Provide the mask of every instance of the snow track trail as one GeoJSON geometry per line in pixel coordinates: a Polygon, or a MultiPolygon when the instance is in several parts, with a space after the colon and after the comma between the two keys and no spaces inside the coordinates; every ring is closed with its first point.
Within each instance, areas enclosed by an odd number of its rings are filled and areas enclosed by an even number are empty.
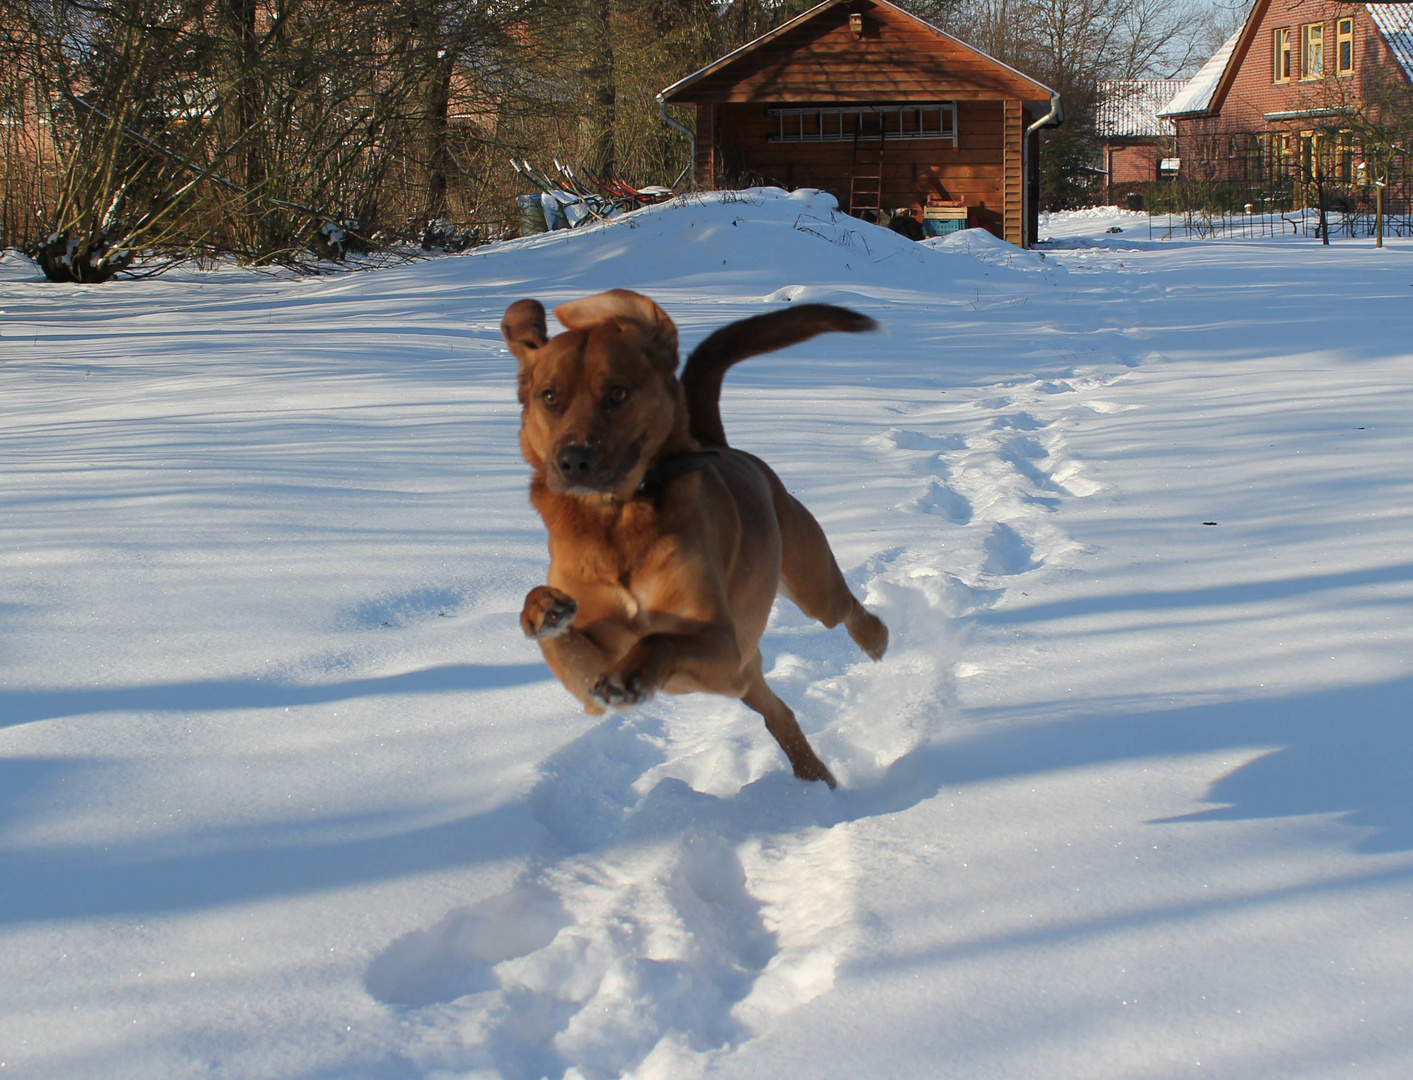
{"type": "MultiPolygon", "coordinates": [[[[406,1011],[413,1034],[402,1052],[429,1074],[596,1080],[686,1077],[832,988],[836,971],[858,948],[856,823],[936,795],[932,757],[952,729],[952,665],[966,616],[995,605],[1029,576],[1062,567],[1077,548],[1052,521],[1060,502],[1100,491],[1065,445],[1064,419],[1094,407],[1086,402],[1118,376],[1089,376],[979,387],[964,402],[929,410],[868,438],[870,482],[927,486],[893,511],[939,518],[920,540],[873,557],[849,575],[856,590],[892,627],[891,652],[880,665],[863,659],[842,631],[828,632],[780,600],[763,643],[767,674],[843,784],[837,792],[796,781],[757,716],[736,702],[704,696],[659,699],[646,707],[606,718],[548,759],[527,801],[546,841],[509,890],[402,936],[371,961],[365,983],[374,998],[406,1011]]],[[[730,418],[746,443],[772,420],[736,403],[730,418]]],[[[881,401],[848,419],[860,431],[890,415],[881,401]]]]}
{"type": "Polygon", "coordinates": [[[1148,241],[1144,219],[1112,208],[1050,217],[1038,250],[1020,251],[976,229],[919,245],[850,218],[824,193],[758,190],[688,196],[618,221],[383,270],[294,280],[225,268],[101,286],[48,286],[20,256],[0,255],[0,932],[0,1080],[860,1080],[1251,1080],[1413,1076],[1413,724],[1413,500],[1412,242],[1148,241]],[[527,296],[555,305],[617,286],[647,293],[679,324],[683,353],[722,324],[798,302],[841,303],[876,319],[880,334],[824,336],[732,368],[721,401],[730,443],[764,458],[821,523],[853,590],[890,625],[890,652],[877,664],[782,600],[762,638],[764,670],[841,786],[798,783],[757,715],[728,698],[663,696],[632,712],[588,718],[517,629],[523,595],[545,575],[545,531],[527,502],[512,362],[498,332],[506,305],[527,296]]]}

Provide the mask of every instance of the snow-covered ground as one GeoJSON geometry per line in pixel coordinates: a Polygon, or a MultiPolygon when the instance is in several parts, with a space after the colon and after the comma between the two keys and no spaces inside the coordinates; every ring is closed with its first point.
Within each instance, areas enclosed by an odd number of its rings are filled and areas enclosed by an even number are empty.
{"type": "Polygon", "coordinates": [[[0,271],[0,1077],[277,1080],[716,1078],[1407,1078],[1413,1067],[1413,242],[1149,241],[1143,218],[1112,210],[1051,217],[1040,250],[1023,253],[977,231],[920,246],[833,213],[827,196],[758,192],[673,203],[609,227],[548,235],[397,269],[300,281],[227,270],[97,287],[45,285],[13,254],[0,271]],[[782,603],[764,643],[770,676],[842,783],[838,792],[796,782],[754,714],[727,700],[692,696],[594,720],[556,684],[515,625],[524,591],[543,580],[545,538],[527,503],[502,310],[523,295],[553,303],[620,285],[649,293],[679,321],[687,348],[720,324],[796,299],[846,303],[880,320],[885,335],[822,338],[733,370],[722,407],[731,440],[766,457],[825,525],[850,581],[893,628],[893,651],[878,665],[782,603]]]}

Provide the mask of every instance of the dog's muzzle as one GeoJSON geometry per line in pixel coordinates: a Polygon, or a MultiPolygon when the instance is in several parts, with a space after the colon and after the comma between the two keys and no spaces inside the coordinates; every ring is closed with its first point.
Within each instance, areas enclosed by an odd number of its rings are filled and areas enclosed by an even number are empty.
{"type": "Polygon", "coordinates": [[[555,457],[555,464],[560,473],[571,486],[586,485],[594,477],[598,470],[598,452],[589,444],[572,444],[561,447],[555,457]]]}
{"type": "Polygon", "coordinates": [[[610,460],[593,442],[563,443],[554,453],[553,462],[558,484],[551,482],[552,490],[578,495],[600,494],[614,491],[623,482],[624,476],[637,457],[637,443],[624,457],[623,461],[610,460]]]}

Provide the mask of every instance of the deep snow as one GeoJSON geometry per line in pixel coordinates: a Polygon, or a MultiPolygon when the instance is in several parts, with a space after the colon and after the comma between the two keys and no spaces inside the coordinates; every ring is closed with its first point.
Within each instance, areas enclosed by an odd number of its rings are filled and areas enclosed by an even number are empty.
{"type": "Polygon", "coordinates": [[[47,286],[15,255],[0,260],[0,1059],[4,1075],[62,1078],[313,1078],[1045,1077],[1405,1077],[1413,1072],[1413,713],[1412,243],[1148,240],[1143,217],[1112,210],[1054,216],[1033,253],[973,231],[919,246],[837,214],[826,196],[763,191],[683,200],[611,225],[529,239],[393,270],[300,281],[229,270],[102,286],[47,286]],[[583,716],[515,626],[523,594],[544,575],[544,533],[526,502],[510,359],[498,339],[500,313],[522,295],[553,303],[611,286],[647,291],[678,320],[686,348],[721,323],[799,299],[845,303],[879,319],[883,336],[822,338],[733,370],[722,407],[731,441],[765,456],[822,522],[853,585],[893,628],[893,651],[878,666],[783,603],[764,642],[768,675],[842,782],[837,793],[797,783],[753,713],[720,698],[669,699],[600,720],[583,716]]]}

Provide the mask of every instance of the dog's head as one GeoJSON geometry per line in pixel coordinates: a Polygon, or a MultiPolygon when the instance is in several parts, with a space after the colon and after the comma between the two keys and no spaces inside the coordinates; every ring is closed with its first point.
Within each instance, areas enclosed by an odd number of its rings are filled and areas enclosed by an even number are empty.
{"type": "Polygon", "coordinates": [[[503,338],[519,362],[518,395],[523,408],[520,441],[524,457],[556,494],[632,496],[650,465],[670,439],[683,440],[687,429],[685,398],[675,374],[678,362],[677,329],[668,316],[648,298],[626,290],[613,290],[557,307],[554,315],[568,329],[552,339],[547,336],[545,310],[537,300],[520,300],[507,310],[502,325],[503,338]]]}

